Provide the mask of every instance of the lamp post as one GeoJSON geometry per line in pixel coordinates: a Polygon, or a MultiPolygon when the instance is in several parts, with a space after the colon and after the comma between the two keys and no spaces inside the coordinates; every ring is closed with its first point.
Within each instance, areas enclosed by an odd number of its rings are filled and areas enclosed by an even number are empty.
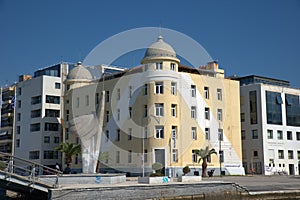
{"type": "Polygon", "coordinates": [[[220,122],[219,124],[218,132],[219,146],[219,163],[220,177],[222,176],[221,165],[222,152],[221,147],[221,138],[222,140],[221,136],[222,138],[222,133],[220,127],[220,122]]]}

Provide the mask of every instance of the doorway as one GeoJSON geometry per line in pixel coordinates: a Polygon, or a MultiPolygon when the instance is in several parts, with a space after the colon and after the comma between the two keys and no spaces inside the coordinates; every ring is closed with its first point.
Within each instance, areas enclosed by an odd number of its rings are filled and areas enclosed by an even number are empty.
{"type": "Polygon", "coordinates": [[[295,174],[294,165],[295,164],[289,164],[289,175],[294,175],[295,174]]]}
{"type": "Polygon", "coordinates": [[[163,167],[162,166],[161,173],[165,175],[165,149],[154,149],[155,157],[155,162],[161,163],[163,167]]]}

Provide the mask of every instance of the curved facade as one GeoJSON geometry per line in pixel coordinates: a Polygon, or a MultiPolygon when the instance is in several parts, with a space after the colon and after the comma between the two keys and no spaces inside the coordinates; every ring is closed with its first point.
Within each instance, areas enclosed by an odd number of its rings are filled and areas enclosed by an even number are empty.
{"type": "MultiPolygon", "coordinates": [[[[215,174],[219,173],[220,161],[223,173],[243,175],[240,129],[240,117],[239,100],[239,83],[225,78],[218,67],[217,63],[209,63],[204,72],[210,71],[213,76],[200,74],[202,69],[197,69],[181,66],[173,48],[159,37],[158,41],[148,48],[141,62],[142,66],[117,74],[110,75],[101,79],[98,83],[94,83],[81,87],[74,88],[68,91],[65,98],[70,104],[65,106],[65,112],[69,113],[70,117],[88,114],[93,112],[97,106],[97,98],[103,89],[105,92],[105,102],[104,121],[100,151],[108,153],[109,157],[101,161],[101,171],[120,171],[129,173],[133,175],[149,174],[153,171],[151,167],[153,163],[158,162],[163,165],[162,173],[173,177],[182,174],[182,168],[187,165],[194,171],[201,168],[196,155],[194,155],[193,150],[207,147],[214,148],[222,155],[211,155],[208,168],[215,169],[215,174]],[[164,47],[157,50],[153,50],[153,47],[164,47]]],[[[68,141],[76,141],[76,135],[69,133],[68,141]]],[[[74,167],[80,167],[80,162],[78,162],[74,167]]]]}

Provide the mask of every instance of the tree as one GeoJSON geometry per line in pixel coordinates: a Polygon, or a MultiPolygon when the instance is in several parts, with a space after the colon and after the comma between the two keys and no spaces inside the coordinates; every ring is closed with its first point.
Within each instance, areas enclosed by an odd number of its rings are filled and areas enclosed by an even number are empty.
{"type": "Polygon", "coordinates": [[[199,164],[203,159],[202,164],[202,177],[206,177],[207,162],[207,158],[213,154],[217,154],[217,153],[214,148],[210,149],[209,148],[207,145],[205,149],[203,149],[197,150],[199,149],[194,150],[195,154],[199,156],[200,157],[198,161],[199,164]]]}
{"type": "Polygon", "coordinates": [[[67,165],[68,164],[72,163],[72,157],[77,154],[80,153],[81,153],[81,146],[80,144],[78,145],[71,143],[67,143],[61,142],[59,146],[55,147],[55,150],[65,153],[67,165]]]}

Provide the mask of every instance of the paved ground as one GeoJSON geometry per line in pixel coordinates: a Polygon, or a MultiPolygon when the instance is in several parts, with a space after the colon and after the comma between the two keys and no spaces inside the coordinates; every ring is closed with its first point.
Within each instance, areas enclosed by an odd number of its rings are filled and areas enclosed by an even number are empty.
{"type": "Polygon", "coordinates": [[[204,178],[203,181],[218,181],[233,182],[238,184],[241,186],[245,187],[248,191],[253,192],[271,191],[290,190],[300,190],[300,176],[265,176],[255,175],[253,176],[226,176],[220,177],[204,178]]]}

